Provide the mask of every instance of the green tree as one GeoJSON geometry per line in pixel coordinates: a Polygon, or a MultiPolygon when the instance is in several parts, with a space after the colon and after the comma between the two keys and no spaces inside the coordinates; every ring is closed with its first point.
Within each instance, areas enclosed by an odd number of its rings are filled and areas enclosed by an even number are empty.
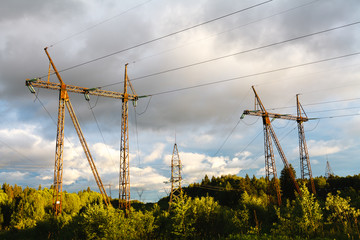
{"type": "Polygon", "coordinates": [[[180,195],[180,196],[173,201],[171,211],[170,213],[172,225],[172,236],[178,239],[185,238],[187,238],[192,235],[195,230],[193,226],[194,222],[194,219],[190,217],[191,202],[191,198],[183,194],[180,195]]]}
{"type": "Polygon", "coordinates": [[[350,238],[360,238],[359,229],[359,222],[360,210],[350,206],[350,198],[344,198],[340,197],[340,191],[338,191],[338,194],[334,196],[330,192],[327,196],[325,204],[325,208],[327,216],[326,221],[326,225],[330,227],[330,233],[334,234],[339,233],[344,234],[350,238]]]}
{"type": "Polygon", "coordinates": [[[63,204],[62,202],[63,212],[70,214],[74,216],[78,214],[82,206],[81,201],[81,200],[78,194],[74,193],[69,193],[65,192],[64,194],[63,192],[63,204]]]}
{"type": "Polygon", "coordinates": [[[307,237],[311,236],[315,236],[321,233],[322,227],[322,213],[321,208],[319,204],[313,194],[310,194],[304,183],[301,187],[302,196],[297,196],[296,200],[293,200],[291,204],[287,199],[286,206],[281,209],[277,207],[277,213],[279,221],[278,223],[274,223],[274,229],[271,231],[276,234],[285,235],[289,236],[294,235],[307,237]]]}
{"type": "Polygon", "coordinates": [[[13,228],[20,229],[24,229],[36,226],[36,222],[43,220],[45,214],[45,210],[47,203],[47,199],[45,199],[41,192],[34,189],[24,189],[24,193],[23,193],[19,202],[16,208],[16,211],[13,212],[12,217],[11,223],[10,223],[13,228]]]}
{"type": "Polygon", "coordinates": [[[296,173],[294,169],[290,163],[290,168],[287,168],[285,165],[281,172],[280,179],[280,186],[282,194],[282,198],[285,200],[286,199],[294,200],[295,198],[295,193],[296,189],[292,178],[289,171],[291,170],[296,180],[296,173]]]}

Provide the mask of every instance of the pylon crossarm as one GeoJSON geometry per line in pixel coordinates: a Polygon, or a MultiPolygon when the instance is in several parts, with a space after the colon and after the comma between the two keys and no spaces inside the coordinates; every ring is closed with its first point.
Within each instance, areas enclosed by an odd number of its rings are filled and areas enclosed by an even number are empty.
{"type": "Polygon", "coordinates": [[[244,110],[242,118],[245,115],[249,115],[253,116],[264,117],[266,116],[273,119],[282,119],[287,120],[300,121],[305,122],[313,119],[310,119],[306,117],[300,117],[288,114],[281,114],[265,112],[260,110],[254,110],[256,111],[250,110],[244,110]]]}
{"type": "MultiPolygon", "coordinates": [[[[106,97],[118,99],[123,99],[124,97],[124,93],[121,93],[112,91],[108,91],[97,88],[89,88],[81,87],[70,85],[65,85],[65,87],[66,91],[74,93],[86,94],[90,95],[106,97]]],[[[49,89],[54,90],[60,90],[61,88],[61,84],[52,82],[43,81],[39,78],[35,78],[33,79],[26,80],[26,86],[30,87],[36,87],[49,89]]],[[[129,94],[127,99],[133,101],[138,99],[138,96],[135,94],[129,94]]]]}
{"type": "Polygon", "coordinates": [[[80,125],[74,111],[70,101],[69,99],[67,102],[66,100],[66,106],[68,110],[74,126],[76,130],[78,136],[88,161],[93,174],[102,196],[107,206],[111,203],[110,202],[105,189],[103,185],[102,181],[98,172],[91,154],[84,136],[81,129],[80,125]]]}

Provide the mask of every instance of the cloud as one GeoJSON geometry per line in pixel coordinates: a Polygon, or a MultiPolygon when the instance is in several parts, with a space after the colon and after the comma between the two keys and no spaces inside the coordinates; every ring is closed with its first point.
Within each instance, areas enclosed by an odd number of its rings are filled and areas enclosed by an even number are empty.
{"type": "Polygon", "coordinates": [[[74,183],[83,175],[78,169],[74,169],[69,168],[65,169],[64,168],[63,179],[63,184],[65,185],[69,185],[74,183]]]}
{"type": "Polygon", "coordinates": [[[310,155],[315,157],[317,156],[321,156],[333,154],[344,151],[350,147],[348,144],[343,141],[334,140],[326,141],[321,140],[321,141],[310,140],[308,143],[309,149],[309,153],[310,155]]]}
{"type": "Polygon", "coordinates": [[[1,172],[0,175],[0,179],[2,179],[1,183],[2,182],[9,182],[13,181],[24,180],[24,177],[28,175],[28,173],[24,172],[17,171],[13,171],[11,172],[1,172]]]}
{"type": "MultiPolygon", "coordinates": [[[[221,156],[215,157],[211,157],[204,154],[193,153],[189,152],[180,152],[179,155],[181,160],[182,166],[182,175],[185,182],[188,183],[196,182],[202,179],[206,174],[209,176],[216,176],[227,175],[229,174],[234,175],[238,174],[241,170],[252,169],[259,169],[259,161],[256,159],[249,158],[252,154],[248,152],[240,153],[236,154],[241,158],[236,157],[232,158],[221,156]]],[[[170,165],[172,155],[166,155],[163,162],[170,165]]]]}
{"type": "Polygon", "coordinates": [[[312,159],[311,162],[311,164],[316,165],[320,163],[318,160],[314,159],[312,159]]]}
{"type": "Polygon", "coordinates": [[[137,189],[151,190],[160,189],[164,187],[164,182],[168,182],[170,180],[158,173],[155,169],[151,167],[149,167],[141,168],[133,167],[130,169],[131,173],[131,186],[137,189]]]}
{"type": "Polygon", "coordinates": [[[256,172],[256,175],[261,176],[265,176],[266,172],[265,174],[265,167],[261,168],[256,172]]]}
{"type": "Polygon", "coordinates": [[[198,144],[208,144],[213,142],[214,138],[214,136],[207,134],[202,134],[204,135],[196,136],[195,138],[195,142],[198,144]]]}
{"type": "MultiPolygon", "coordinates": [[[[105,90],[123,92],[124,65],[128,63],[128,75],[137,94],[153,96],[139,99],[136,110],[129,104],[129,137],[131,170],[154,178],[152,184],[158,194],[164,180],[169,178],[170,170],[155,164],[170,165],[174,129],[188,182],[200,180],[204,175],[243,174],[248,170],[263,167],[263,157],[257,157],[263,145],[249,146],[245,152],[238,153],[262,129],[261,121],[249,120],[237,125],[243,109],[254,109],[254,96],[250,86],[254,85],[266,108],[289,114],[296,114],[295,95],[302,92],[301,102],[309,116],[316,117],[353,113],[358,101],[339,102],[343,99],[357,99],[359,91],[358,55],[281,71],[272,70],[357,52],[360,37],[356,25],[216,60],[206,61],[357,21],[360,12],[359,1],[312,1],[308,3],[275,1],[227,17],[144,45],[142,43],[250,6],[254,3],[239,1],[176,1],[149,1],[140,7],[129,10],[141,2],[109,0],[105,3],[98,1],[30,1],[4,1],[0,10],[0,115],[2,126],[0,130],[0,161],[4,171],[25,171],[30,182],[51,184],[54,161],[59,92],[46,89],[37,89],[37,95],[32,95],[24,85],[24,79],[48,75],[48,60],[43,50],[46,45],[58,71],[77,65],[82,65],[60,73],[65,84],[87,87],[101,87],[105,90]],[[213,156],[231,131],[232,134],[217,156],[213,156]],[[81,64],[108,54],[112,56],[87,64],[81,64]],[[122,51],[136,45],[142,46],[122,51]],[[346,109],[332,112],[325,110],[346,109]],[[325,104],[313,105],[320,102],[329,102],[325,104]]],[[[90,102],[85,101],[82,95],[70,93],[71,100],[99,172],[104,181],[118,185],[119,150],[122,101],[116,99],[92,96],[90,102]]],[[[350,119],[345,117],[321,120],[307,136],[309,149],[310,156],[349,152],[349,159],[355,159],[359,125],[356,117],[350,119]]],[[[65,130],[64,173],[68,179],[67,189],[77,190],[74,186],[94,185],[92,174],[71,122],[66,112],[65,130]]],[[[283,147],[293,149],[297,141],[282,143],[283,147]]],[[[355,160],[347,169],[351,171],[358,164],[355,160]]],[[[278,132],[289,132],[285,123],[278,132]]],[[[131,181],[142,186],[135,175],[131,181]]],[[[49,81],[59,82],[53,74],[49,81]]]]}
{"type": "Polygon", "coordinates": [[[156,143],[158,144],[155,144],[154,148],[155,148],[153,152],[148,155],[144,158],[144,163],[147,163],[152,162],[156,160],[161,158],[165,147],[165,144],[161,143],[156,143]]]}

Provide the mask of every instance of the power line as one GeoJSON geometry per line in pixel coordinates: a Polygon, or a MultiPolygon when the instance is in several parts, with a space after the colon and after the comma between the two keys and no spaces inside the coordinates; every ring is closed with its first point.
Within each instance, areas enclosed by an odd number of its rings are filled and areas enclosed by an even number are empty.
{"type": "Polygon", "coordinates": [[[151,95],[146,106],[145,110],[140,113],[135,112],[137,113],[136,114],[140,116],[140,115],[144,114],[147,110],[149,106],[152,96],[151,95]]]}
{"type": "Polygon", "coordinates": [[[93,117],[95,121],[97,127],[102,138],[104,144],[107,150],[107,152],[115,168],[116,168],[116,165],[111,155],[107,144],[106,144],[104,136],[97,119],[93,110],[94,107],[91,107],[90,103],[88,100],[89,108],[91,111],[93,117]]]}
{"type": "MultiPolygon", "coordinates": [[[[235,126],[230,132],[225,139],[221,145],[213,156],[214,157],[218,154],[228,140],[235,130],[239,123],[240,123],[241,119],[239,119],[235,126]]],[[[248,90],[248,91],[241,100],[239,104],[239,105],[243,105],[242,104],[247,97],[250,92],[251,89],[248,90]]]]}
{"type": "Polygon", "coordinates": [[[239,124],[241,120],[242,119],[239,119],[235,126],[233,128],[225,139],[221,145],[218,149],[213,156],[214,157],[218,154],[228,140],[235,130],[239,124]]]}
{"type": "Polygon", "coordinates": [[[246,75],[227,79],[211,82],[185,87],[172,90],[165,91],[152,94],[147,94],[147,96],[154,96],[172,93],[201,87],[218,84],[237,80],[251,77],[263,75],[276,72],[302,67],[315,64],[320,63],[326,62],[339,59],[353,56],[358,55],[360,54],[360,52],[354,52],[356,53],[352,53],[340,56],[309,62],[291,66],[280,68],[262,72],[246,75]]]}
{"type": "MultiPolygon", "coordinates": [[[[52,117],[50,113],[42,102],[38,96],[38,94],[34,96],[36,97],[35,100],[38,100],[40,104],[41,104],[43,108],[46,112],[50,118],[53,122],[56,127],[57,125],[57,124],[53,117],[52,117]]],[[[71,142],[68,138],[68,137],[65,136],[65,138],[74,150],[79,157],[84,160],[81,154],[78,153],[75,148],[71,142]]]]}
{"type": "Polygon", "coordinates": [[[195,188],[201,188],[209,190],[218,191],[234,191],[243,192],[243,190],[233,188],[229,189],[223,188],[225,187],[220,187],[208,185],[200,185],[198,186],[192,186],[195,188]]]}
{"type": "MultiPolygon", "coordinates": [[[[301,39],[313,36],[332,31],[336,30],[355,25],[360,23],[360,21],[359,21],[351,23],[332,28],[304,35],[289,39],[254,48],[242,51],[237,52],[222,56],[202,61],[182,66],[150,74],[134,78],[131,80],[133,81],[146,78],[163,74],[191,67],[223,59],[230,57],[259,50],[278,45],[301,39]]],[[[122,83],[123,82],[118,82],[114,83],[102,86],[103,87],[107,87],[115,85],[122,83]]]]}
{"type": "Polygon", "coordinates": [[[30,159],[20,152],[18,151],[14,148],[9,145],[0,139],[0,142],[7,147],[18,154],[19,155],[26,160],[30,162],[36,162],[30,159]]]}
{"type": "Polygon", "coordinates": [[[326,119],[339,118],[344,117],[359,116],[360,114],[360,113],[356,113],[352,114],[348,114],[340,115],[328,116],[316,118],[317,119],[326,119]]]}
{"type": "MultiPolygon", "coordinates": [[[[106,55],[87,61],[58,71],[59,73],[73,69],[90,63],[101,60],[126,51],[158,41],[171,36],[199,27],[218,20],[228,17],[253,8],[258,7],[265,4],[270,2],[274,0],[267,0],[269,1],[262,2],[243,9],[238,10],[234,12],[209,20],[206,21],[174,32],[144,42],[124,49],[116,51],[106,55]]],[[[48,75],[43,76],[39,78],[43,78],[47,76],[48,75]]]]}
{"type": "MultiPolygon", "coordinates": [[[[313,103],[306,104],[302,104],[302,106],[309,106],[320,105],[334,103],[342,102],[353,101],[360,100],[360,98],[352,98],[348,99],[344,99],[328,101],[313,103]]],[[[267,110],[274,110],[281,109],[292,108],[296,107],[295,105],[293,106],[287,106],[274,108],[270,108],[267,110]]],[[[342,109],[336,109],[339,110],[343,110],[348,108],[344,108],[342,109]]],[[[322,112],[320,111],[315,111],[318,112],[322,112]]],[[[316,112],[311,112],[314,113],[316,112]]],[[[349,109],[351,109],[350,107],[349,109]]]]}
{"type": "MultiPolygon", "coordinates": [[[[136,111],[136,109],[134,106],[134,110],[135,126],[136,140],[137,146],[137,150],[138,162],[138,166],[141,167],[141,160],[140,156],[139,143],[138,128],[137,115],[138,115],[136,111]]],[[[143,112],[144,113],[146,110],[143,112]]],[[[149,101],[150,103],[150,100],[149,101]]],[[[147,110],[147,107],[146,108],[147,110]]]]}
{"type": "Polygon", "coordinates": [[[148,0],[148,1],[141,3],[122,12],[116,15],[101,21],[91,26],[86,28],[83,30],[73,34],[50,45],[50,47],[52,47],[56,45],[72,38],[90,30],[100,25],[110,21],[130,11],[148,3],[149,2],[153,0],[148,0]]]}
{"type": "Polygon", "coordinates": [[[305,113],[319,113],[324,112],[339,111],[348,110],[355,109],[359,109],[360,107],[347,107],[349,108],[345,108],[329,109],[325,110],[313,111],[308,111],[305,113]]]}
{"type": "Polygon", "coordinates": [[[233,31],[243,27],[248,26],[252,24],[257,23],[270,18],[298,9],[312,4],[321,0],[313,0],[315,1],[310,2],[300,5],[291,8],[268,16],[245,24],[240,25],[236,27],[220,32],[208,36],[202,39],[194,40],[196,41],[189,42],[180,46],[174,47],[176,48],[168,49],[166,50],[156,54],[150,56],[146,56],[139,59],[133,61],[133,63],[141,61],[145,59],[160,55],[167,52],[177,49],[181,48],[190,44],[197,43],[195,42],[206,40],[210,38],[219,36],[219,35],[233,31]]]}
{"type": "Polygon", "coordinates": [[[257,138],[263,131],[261,131],[246,145],[239,153],[239,154],[243,153],[257,138]]]}

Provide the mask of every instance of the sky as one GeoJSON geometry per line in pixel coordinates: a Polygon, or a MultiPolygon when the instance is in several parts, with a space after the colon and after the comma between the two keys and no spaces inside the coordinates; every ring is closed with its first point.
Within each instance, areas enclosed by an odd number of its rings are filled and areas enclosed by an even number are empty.
{"type": "MultiPolygon", "coordinates": [[[[76,0],[50,1],[4,0],[0,9],[0,181],[27,187],[49,187],[53,183],[58,102],[58,92],[46,89],[36,89],[36,94],[32,94],[25,85],[25,80],[40,77],[47,81],[49,61],[44,51],[46,46],[65,84],[123,92],[124,66],[128,63],[128,75],[137,95],[146,97],[139,99],[136,108],[129,104],[129,126],[131,199],[154,202],[167,195],[170,190],[170,164],[175,141],[182,161],[182,186],[201,181],[205,174],[212,176],[231,175],[263,177],[265,173],[264,144],[262,120],[251,115],[240,120],[243,110],[254,110],[253,85],[268,112],[296,115],[296,98],[297,94],[308,117],[314,119],[304,123],[305,132],[313,176],[324,176],[328,160],[335,175],[343,176],[359,174],[360,136],[360,2],[356,0],[275,0],[271,1],[201,0],[121,0],[76,0]]],[[[88,103],[80,94],[69,93],[70,98],[102,180],[114,199],[118,197],[121,109],[121,100],[92,96],[88,103]]],[[[97,187],[68,113],[66,111],[63,190],[71,192],[97,187]]],[[[289,162],[300,176],[297,122],[275,119],[272,125],[289,162]]],[[[274,148],[278,176],[283,167],[281,159],[274,148]]],[[[50,75],[50,82],[59,82],[55,75],[50,75]]]]}

